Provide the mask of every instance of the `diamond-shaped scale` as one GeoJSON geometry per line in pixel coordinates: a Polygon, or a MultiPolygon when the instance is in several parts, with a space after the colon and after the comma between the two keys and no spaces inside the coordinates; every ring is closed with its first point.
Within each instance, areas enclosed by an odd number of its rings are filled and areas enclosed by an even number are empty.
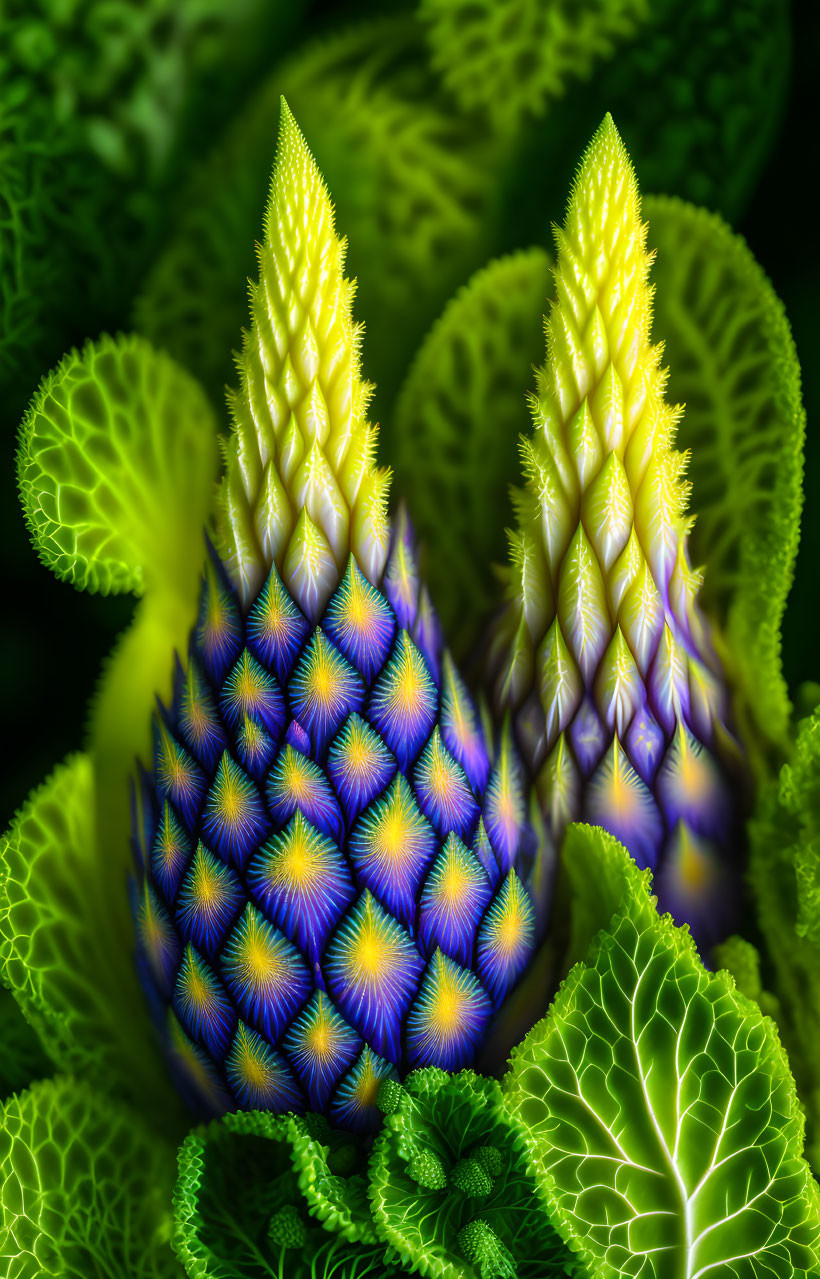
{"type": "Polygon", "coordinates": [[[492,762],[479,717],[450,658],[443,653],[407,540],[398,537],[389,600],[352,559],[322,614],[311,627],[274,569],[246,610],[241,609],[216,561],[205,572],[200,618],[187,665],[178,671],[172,708],[156,716],[154,774],[144,780],[143,892],[136,906],[142,970],[176,1075],[207,1110],[232,1106],[322,1110],[336,1123],[363,1129],[376,1126],[379,1081],[425,1063],[453,1069],[470,1064],[495,1011],[522,971],[533,944],[533,913],[525,887],[511,873],[525,819],[521,773],[508,733],[492,762]]]}

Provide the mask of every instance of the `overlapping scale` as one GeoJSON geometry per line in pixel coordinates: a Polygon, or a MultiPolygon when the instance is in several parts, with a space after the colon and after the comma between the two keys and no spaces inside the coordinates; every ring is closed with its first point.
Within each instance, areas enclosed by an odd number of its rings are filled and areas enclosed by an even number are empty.
{"type": "Polygon", "coordinates": [[[322,1109],[333,1122],[362,1130],[373,1126],[379,1082],[423,1063],[455,1070],[472,1062],[496,1010],[533,948],[530,864],[522,852],[523,803],[511,739],[494,762],[478,714],[446,652],[436,614],[419,574],[408,513],[387,516],[388,473],[375,464],[376,429],[366,420],[371,388],[362,380],[359,332],[328,192],[290,113],[285,107],[256,285],[251,288],[251,325],[244,335],[216,523],[225,564],[209,550],[187,665],[178,671],[172,707],[156,715],[153,771],[141,781],[135,840],[138,965],[175,1077],[201,1108],[322,1109]]]}
{"type": "MultiPolygon", "coordinates": [[[[569,820],[599,823],[625,844],[641,866],[652,868],[661,910],[671,910],[705,948],[731,929],[738,902],[736,853],[741,767],[729,724],[728,700],[720,665],[697,601],[701,577],[688,563],[688,487],[683,480],[686,458],[673,447],[680,409],[666,403],[661,348],[651,345],[651,263],[634,172],[613,121],[607,118],[589,146],[570,196],[564,228],[557,232],[556,296],[547,319],[547,356],[532,403],[535,432],[523,448],[526,487],[517,497],[518,528],[513,538],[505,605],[489,649],[498,718],[510,720],[537,797],[555,858],[569,820]]],[[[494,842],[499,830],[489,820],[486,827],[494,842]]]]}
{"type": "MultiPolygon", "coordinates": [[[[510,732],[503,733],[493,761],[480,718],[448,654],[424,652],[417,623],[422,601],[406,517],[399,525],[386,566],[393,599],[370,583],[352,557],[322,615],[310,626],[273,569],[256,599],[242,607],[212,554],[204,576],[200,619],[186,667],[179,670],[173,707],[157,715],[154,772],[144,785],[138,927],[140,962],[176,1073],[205,1109],[256,1106],[323,1109],[335,1122],[369,1128],[380,1078],[426,1063],[456,1070],[472,1061],[492,1019],[534,949],[534,913],[521,854],[525,817],[522,775],[510,732]]],[[[669,761],[669,786],[684,784],[669,761]]]]}

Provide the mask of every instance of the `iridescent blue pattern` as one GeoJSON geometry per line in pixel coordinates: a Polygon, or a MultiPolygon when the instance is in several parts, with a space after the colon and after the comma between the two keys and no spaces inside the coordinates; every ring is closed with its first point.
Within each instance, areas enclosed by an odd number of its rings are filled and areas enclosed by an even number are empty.
{"type": "Polygon", "coordinates": [[[525,815],[519,768],[508,737],[492,758],[479,716],[441,640],[437,619],[418,577],[409,524],[401,513],[382,583],[373,585],[352,558],[317,625],[310,625],[273,570],[250,608],[243,611],[218,558],[209,555],[188,662],[177,669],[172,705],[155,716],[153,773],[142,778],[135,838],[138,965],[176,1077],[186,1096],[206,1113],[241,1107],[324,1111],[335,1123],[364,1130],[373,1127],[379,1081],[427,1063],[453,1071],[472,1062],[496,1011],[523,971],[535,941],[527,861],[518,848],[525,815]]]}

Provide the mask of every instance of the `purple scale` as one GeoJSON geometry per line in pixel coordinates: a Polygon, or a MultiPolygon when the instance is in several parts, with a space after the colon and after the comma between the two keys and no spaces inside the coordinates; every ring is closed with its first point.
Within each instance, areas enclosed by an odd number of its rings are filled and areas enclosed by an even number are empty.
{"type": "Polygon", "coordinates": [[[647,785],[651,787],[666,745],[665,735],[647,707],[643,706],[635,713],[624,740],[624,744],[628,757],[638,773],[647,785]]]}
{"type": "Polygon", "coordinates": [[[418,608],[419,578],[415,555],[413,533],[404,503],[399,508],[393,523],[393,532],[383,580],[382,587],[396,615],[399,626],[410,631],[415,621],[418,608]]]}
{"type": "Polygon", "coordinates": [[[597,765],[611,737],[606,731],[589,696],[585,696],[580,705],[568,729],[568,734],[577,763],[583,776],[589,777],[597,765]]]}
{"type": "Polygon", "coordinates": [[[411,637],[425,658],[437,685],[441,683],[441,663],[440,656],[443,648],[444,640],[441,626],[426,586],[422,586],[420,591],[417,614],[411,630],[411,637]]]}

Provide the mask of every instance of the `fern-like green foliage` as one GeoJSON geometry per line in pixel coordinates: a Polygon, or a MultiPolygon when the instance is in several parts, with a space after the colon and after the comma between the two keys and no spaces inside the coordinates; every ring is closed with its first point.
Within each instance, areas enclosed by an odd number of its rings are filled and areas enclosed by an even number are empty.
{"type": "Polygon", "coordinates": [[[68,760],[31,796],[0,844],[0,980],[13,994],[51,1061],[61,1071],[77,1073],[99,1089],[129,1094],[147,1113],[176,1110],[156,1048],[128,942],[131,931],[123,862],[112,858],[96,838],[94,773],[89,757],[77,754],[68,760]]]}
{"type": "Polygon", "coordinates": [[[598,0],[579,6],[566,0],[419,0],[419,12],[427,28],[433,64],[462,111],[485,111],[497,129],[514,128],[522,118],[541,115],[550,101],[561,96],[573,80],[586,80],[598,63],[608,58],[648,17],[651,7],[646,0],[598,0]]]}
{"type": "Polygon", "coordinates": [[[262,1112],[239,1112],[191,1133],[180,1148],[173,1245],[189,1279],[342,1279],[398,1279],[405,1272],[387,1260],[385,1245],[376,1238],[364,1193],[364,1178],[349,1175],[349,1168],[359,1160],[354,1144],[322,1129],[315,1116],[305,1120],[262,1112]]]}
{"type": "Polygon", "coordinates": [[[223,137],[183,198],[181,216],[168,247],[155,264],[135,308],[136,327],[178,358],[220,397],[231,372],[229,355],[248,311],[242,280],[253,272],[253,239],[264,200],[278,123],[280,95],[285,94],[333,194],[339,225],[350,238],[349,272],[358,280],[356,313],[367,322],[367,376],[375,380],[385,403],[406,365],[413,347],[451,292],[486,257],[497,145],[447,108],[428,69],[421,35],[410,17],[398,15],[310,45],[275,70],[264,87],[223,137]]]}
{"type": "Polygon", "coordinates": [[[529,1129],[566,1238],[575,1242],[595,1275],[671,1277],[809,1277],[820,1264],[820,1193],[802,1156],[803,1119],[788,1064],[772,1023],[737,990],[728,974],[706,972],[686,931],[656,914],[646,880],[613,838],[597,828],[585,828],[572,849],[579,873],[591,884],[618,857],[622,870],[623,893],[612,921],[566,978],[547,1015],[515,1050],[504,1086],[510,1108],[529,1129]]]}
{"type": "Polygon", "coordinates": [[[746,714],[752,718],[746,740],[767,739],[786,749],[791,709],[782,673],[780,649],[781,626],[799,542],[805,414],[801,402],[800,367],[784,308],[744,241],[715,216],[677,200],[658,198],[646,200],[650,247],[656,248],[656,337],[664,342],[670,369],[669,395],[687,406],[680,438],[692,451],[690,472],[698,517],[691,539],[694,561],[708,563],[702,597],[703,607],[722,620],[725,639],[724,660],[741,686],[746,714]]]}
{"type": "MultiPolygon", "coordinates": [[[[749,877],[768,964],[768,970],[777,998],[774,1010],[808,1117],[809,1154],[815,1169],[820,1169],[820,800],[820,709],[800,723],[791,759],[781,770],[779,778],[762,791],[750,829],[750,856],[749,877]]],[[[746,944],[738,954],[736,941],[734,949],[721,953],[720,961],[728,965],[739,980],[748,980],[749,963],[754,963],[746,944]]],[[[772,1008],[772,996],[764,991],[754,993],[765,1005],[772,1008]]]]}
{"type": "Polygon", "coordinates": [[[42,1275],[62,1279],[170,1279],[179,1273],[169,1244],[171,1194],[174,1172],[174,1146],[147,1128],[140,1114],[105,1097],[81,1078],[58,1075],[7,1101],[0,1109],[0,1269],[7,1279],[41,1279],[42,1275]]]}
{"type": "Polygon", "coordinates": [[[210,405],[198,384],[175,363],[139,337],[103,337],[80,352],[73,351],[42,383],[22,425],[17,471],[23,510],[35,545],[45,565],[77,586],[91,591],[142,591],[156,581],[188,584],[202,556],[201,531],[210,511],[217,468],[216,425],[210,405]]]}
{"type": "Polygon", "coordinates": [[[440,1279],[540,1279],[573,1273],[573,1257],[554,1229],[539,1181],[529,1156],[526,1129],[507,1112],[498,1083],[466,1070],[452,1077],[435,1068],[413,1072],[402,1089],[387,1084],[384,1127],[376,1140],[370,1163],[371,1199],[376,1227],[412,1272],[440,1279]]]}
{"type": "Polygon", "coordinates": [[[542,314],[550,287],[550,259],[545,251],[534,248],[496,261],[477,273],[448,305],[426,339],[412,365],[398,401],[390,433],[398,490],[409,495],[411,513],[429,553],[424,560],[424,571],[449,642],[458,657],[473,645],[480,620],[494,605],[497,592],[491,565],[502,562],[506,549],[504,525],[509,489],[520,473],[515,441],[522,426],[524,393],[532,381],[532,368],[543,356],[542,314]]]}
{"type": "MultiPolygon", "coordinates": [[[[724,633],[723,655],[739,687],[738,710],[749,742],[785,744],[790,707],[781,669],[780,629],[798,545],[804,424],[798,361],[782,305],[745,244],[718,218],[675,199],[647,197],[643,205],[655,258],[654,330],[665,342],[664,363],[670,365],[669,399],[686,404],[677,442],[691,451],[692,505],[699,515],[692,535],[696,558],[707,560],[703,602],[724,633]]],[[[536,291],[549,276],[546,252],[535,250],[495,261],[452,301],[426,340],[403,387],[397,410],[399,488],[412,495],[412,514],[422,538],[437,550],[427,567],[434,599],[465,649],[477,640],[488,601],[487,559],[498,554],[505,521],[500,495],[519,473],[516,443],[527,417],[525,398],[534,382],[531,348],[542,340],[542,316],[548,301],[536,291]],[[470,432],[464,429],[466,405],[470,412],[470,432]],[[462,521],[468,491],[470,516],[462,521]]]]}

